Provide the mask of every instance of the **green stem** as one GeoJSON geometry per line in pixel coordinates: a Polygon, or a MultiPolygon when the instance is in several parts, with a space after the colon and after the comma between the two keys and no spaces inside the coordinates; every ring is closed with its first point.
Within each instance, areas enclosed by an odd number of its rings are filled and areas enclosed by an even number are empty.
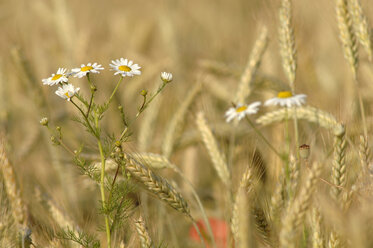
{"type": "Polygon", "coordinates": [[[118,82],[117,83],[117,84],[114,89],[107,103],[110,104],[114,96],[120,85],[123,80],[123,76],[120,76],[120,78],[118,82]]]}
{"type": "Polygon", "coordinates": [[[141,114],[154,99],[163,89],[166,85],[166,84],[168,84],[163,82],[161,86],[160,86],[155,94],[151,96],[149,100],[141,107],[136,115],[136,117],[141,114]]]}
{"type": "Polygon", "coordinates": [[[94,94],[95,96],[96,89],[95,84],[94,86],[90,79],[89,72],[87,75],[87,79],[90,85],[91,91],[91,96],[89,104],[87,111],[87,112],[86,116],[90,116],[89,115],[92,105],[94,98],[94,94]]]}
{"type": "Polygon", "coordinates": [[[88,127],[93,134],[94,134],[97,139],[98,137],[98,136],[96,132],[91,125],[89,121],[87,116],[85,114],[83,110],[71,99],[70,102],[72,102],[75,107],[80,111],[84,118],[88,126],[88,127]]]}
{"type": "Polygon", "coordinates": [[[262,139],[275,154],[282,160],[284,160],[284,159],[281,155],[269,142],[264,136],[255,126],[247,116],[245,117],[247,121],[249,124],[253,129],[262,139]]]}
{"type": "MultiPolygon", "coordinates": [[[[101,196],[102,206],[104,210],[105,211],[106,211],[105,191],[105,185],[104,187],[105,179],[105,158],[101,141],[99,138],[97,140],[100,153],[101,161],[101,171],[100,186],[101,196]]],[[[105,226],[107,236],[107,240],[108,248],[111,248],[111,238],[109,220],[108,216],[105,212],[105,226]]]]}

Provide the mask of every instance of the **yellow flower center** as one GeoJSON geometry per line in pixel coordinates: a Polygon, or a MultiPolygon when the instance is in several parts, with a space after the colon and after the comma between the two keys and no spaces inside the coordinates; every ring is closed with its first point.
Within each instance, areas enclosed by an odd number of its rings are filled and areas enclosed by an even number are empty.
{"type": "Polygon", "coordinates": [[[94,68],[91,66],[85,66],[81,68],[81,71],[84,72],[92,70],[94,68]]]}
{"type": "Polygon", "coordinates": [[[67,91],[64,95],[68,98],[70,98],[70,97],[67,91]]]}
{"type": "Polygon", "coordinates": [[[289,91],[283,91],[279,92],[277,97],[280,98],[289,98],[293,96],[291,92],[289,91]]]}
{"type": "Polygon", "coordinates": [[[131,71],[131,68],[125,65],[122,65],[118,67],[119,70],[127,72],[131,71]]]}
{"type": "Polygon", "coordinates": [[[238,113],[245,111],[247,108],[247,106],[242,106],[236,109],[237,114],[238,113]]]}
{"type": "Polygon", "coordinates": [[[57,80],[62,77],[62,74],[56,74],[56,75],[52,77],[53,82],[54,81],[57,80]]]}

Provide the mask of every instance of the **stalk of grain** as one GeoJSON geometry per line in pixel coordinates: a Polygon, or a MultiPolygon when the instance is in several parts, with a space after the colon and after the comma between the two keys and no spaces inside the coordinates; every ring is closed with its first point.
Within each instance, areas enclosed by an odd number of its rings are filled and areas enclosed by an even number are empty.
{"type": "MultiPolygon", "coordinates": [[[[167,168],[169,169],[173,169],[177,166],[173,164],[167,158],[162,155],[158,154],[150,153],[130,153],[129,156],[130,156],[136,160],[153,169],[163,169],[167,168]]],[[[105,172],[110,173],[115,173],[117,169],[117,164],[114,160],[110,159],[108,159],[105,163],[105,172]]],[[[93,163],[93,167],[99,172],[101,168],[101,162],[93,163]]]]}
{"type": "Polygon", "coordinates": [[[345,133],[341,134],[343,135],[335,136],[334,147],[334,158],[332,168],[332,177],[331,175],[332,182],[336,187],[331,187],[331,193],[333,198],[337,201],[341,201],[341,197],[342,189],[346,184],[346,162],[345,164],[346,156],[346,148],[345,133]]]}
{"type": "Polygon", "coordinates": [[[299,166],[298,162],[294,156],[292,154],[290,157],[289,169],[290,171],[290,191],[291,195],[295,195],[296,194],[299,180],[299,166]]]}
{"type": "Polygon", "coordinates": [[[248,201],[253,190],[254,184],[253,176],[254,176],[252,169],[249,167],[247,167],[245,172],[242,177],[236,195],[234,199],[232,210],[231,229],[235,243],[239,247],[243,247],[249,243],[247,235],[248,229],[247,223],[249,223],[248,214],[249,214],[248,201]]]}
{"type": "Polygon", "coordinates": [[[333,229],[330,233],[328,245],[329,248],[336,248],[341,247],[341,239],[339,235],[338,235],[333,229]]]}
{"type": "Polygon", "coordinates": [[[286,190],[285,187],[285,172],[282,168],[280,176],[270,200],[270,217],[273,223],[274,222],[278,219],[278,217],[284,208],[285,204],[285,202],[284,195],[286,190]]]}
{"type": "Polygon", "coordinates": [[[165,157],[169,158],[174,148],[174,144],[177,134],[178,136],[178,130],[183,122],[187,111],[200,91],[201,89],[201,84],[197,83],[193,86],[193,87],[188,93],[183,101],[170,121],[165,133],[162,148],[162,153],[165,157]]]}
{"type": "Polygon", "coordinates": [[[349,0],[348,3],[349,11],[352,18],[352,22],[354,27],[355,34],[357,38],[360,43],[364,48],[368,55],[370,60],[372,59],[372,54],[371,33],[371,29],[369,26],[368,21],[366,17],[363,12],[362,7],[359,0],[349,0]]]}
{"type": "Polygon", "coordinates": [[[269,125],[275,122],[281,122],[285,120],[285,118],[294,118],[296,113],[297,119],[301,119],[310,122],[315,123],[323,127],[332,131],[334,135],[338,136],[345,132],[345,129],[343,125],[337,121],[335,117],[328,113],[313,107],[307,106],[303,106],[301,107],[297,107],[295,111],[287,111],[285,108],[266,113],[257,119],[256,122],[264,126],[269,125]]]}
{"type": "Polygon", "coordinates": [[[268,43],[268,31],[266,27],[262,27],[260,30],[260,35],[256,42],[255,41],[254,47],[251,53],[245,69],[241,77],[236,94],[235,99],[235,103],[245,103],[246,98],[250,95],[252,83],[265,51],[268,43]]]}
{"type": "MultiPolygon", "coordinates": [[[[336,8],[338,25],[340,33],[340,39],[342,43],[343,47],[344,55],[350,66],[353,76],[359,101],[359,105],[361,114],[363,127],[364,131],[364,135],[367,136],[368,134],[363,101],[360,90],[359,85],[357,74],[358,66],[358,52],[356,38],[353,29],[352,19],[349,11],[348,10],[349,5],[347,0],[337,0],[337,4],[336,8]]],[[[352,10],[354,10],[355,6],[352,6],[352,10]]]]}
{"type": "Polygon", "coordinates": [[[125,162],[125,168],[135,179],[144,184],[146,188],[156,196],[173,208],[178,211],[186,215],[191,218],[190,211],[187,203],[184,199],[179,192],[176,191],[167,180],[157,175],[145,166],[127,154],[123,154],[123,160],[118,162],[125,162]]]}
{"type": "Polygon", "coordinates": [[[286,75],[288,79],[293,95],[295,91],[295,78],[297,65],[296,62],[296,53],[294,33],[293,29],[291,25],[292,14],[291,13],[292,9],[292,5],[290,0],[282,0],[279,16],[280,22],[279,34],[280,46],[280,51],[283,63],[283,67],[286,75]]]}
{"type": "Polygon", "coordinates": [[[203,112],[200,112],[197,114],[196,123],[202,137],[203,142],[208,152],[213,163],[215,169],[219,177],[225,185],[229,188],[231,183],[231,176],[225,159],[223,155],[219,149],[216,141],[213,135],[211,130],[208,125],[205,117],[203,112]]]}
{"type": "Polygon", "coordinates": [[[336,10],[338,27],[339,29],[340,39],[342,43],[344,55],[350,66],[351,70],[353,74],[353,78],[356,79],[357,77],[358,58],[356,38],[353,32],[352,20],[349,12],[348,11],[348,0],[336,0],[336,10]]]}
{"type": "Polygon", "coordinates": [[[141,242],[141,248],[150,248],[154,247],[153,244],[152,240],[148,232],[145,222],[142,217],[141,215],[135,222],[135,226],[141,242]]]}
{"type": "Polygon", "coordinates": [[[301,225],[311,203],[312,195],[315,190],[315,186],[320,172],[320,164],[315,163],[309,171],[307,177],[303,186],[300,190],[299,194],[290,204],[283,219],[283,224],[282,228],[280,232],[280,247],[287,248],[296,247],[295,238],[298,229],[301,225]]]}
{"type": "Polygon", "coordinates": [[[13,217],[13,215],[11,207],[9,206],[9,202],[6,195],[6,191],[5,186],[3,183],[3,175],[0,175],[0,217],[1,215],[0,222],[0,247],[16,247],[17,235],[18,230],[17,229],[15,221],[13,217]]]}
{"type": "MultiPolygon", "coordinates": [[[[55,222],[61,229],[66,230],[74,230],[74,234],[78,237],[79,235],[77,231],[75,230],[81,230],[67,214],[58,206],[57,205],[46,193],[41,192],[41,191],[37,186],[35,189],[35,193],[36,197],[43,205],[47,207],[49,212],[51,216],[55,222]]],[[[69,243],[72,248],[76,247],[77,248],[82,247],[75,242],[71,241],[69,243]]],[[[51,241],[50,245],[52,248],[53,244],[53,243],[58,241],[54,239],[54,240],[51,241]]],[[[60,247],[61,246],[60,242],[56,243],[55,243],[56,247],[60,247]],[[59,246],[56,245],[59,244],[59,246]]]]}
{"type": "Polygon", "coordinates": [[[312,248],[323,248],[324,246],[323,234],[321,228],[322,218],[320,213],[316,207],[312,209],[312,215],[311,219],[312,227],[312,248]]]}
{"type": "Polygon", "coordinates": [[[255,222],[255,227],[256,227],[261,238],[265,244],[271,247],[272,247],[271,234],[271,227],[267,217],[266,214],[262,208],[254,208],[253,213],[254,218],[255,222]]]}
{"type": "Polygon", "coordinates": [[[23,201],[22,196],[22,192],[18,185],[14,168],[11,163],[10,163],[6,154],[5,147],[5,140],[1,136],[0,145],[0,161],[1,169],[6,188],[7,195],[8,195],[14,219],[20,228],[26,228],[27,224],[27,214],[26,206],[23,201]]]}
{"type": "Polygon", "coordinates": [[[359,152],[361,167],[362,165],[362,171],[365,172],[369,169],[368,166],[370,162],[370,151],[368,142],[368,138],[365,136],[361,135],[360,138],[359,152]]]}
{"type": "MultiPolygon", "coordinates": [[[[343,199],[343,193],[342,189],[346,183],[346,162],[345,164],[346,156],[346,146],[345,135],[344,133],[338,136],[335,136],[334,147],[334,158],[332,168],[332,177],[331,175],[332,182],[336,187],[331,187],[331,194],[333,199],[337,202],[342,205],[342,209],[344,209],[347,202],[347,198],[343,199]]],[[[329,238],[329,244],[328,242],[329,247],[341,247],[342,243],[340,235],[335,231],[335,226],[330,233],[329,238]]]]}
{"type": "Polygon", "coordinates": [[[18,232],[20,236],[20,245],[23,247],[30,247],[31,243],[31,230],[28,226],[27,213],[27,208],[23,201],[22,196],[22,192],[18,184],[15,171],[13,165],[9,161],[5,149],[5,139],[2,137],[0,137],[0,162],[1,170],[6,188],[6,192],[10,203],[13,216],[17,226],[18,232]]]}

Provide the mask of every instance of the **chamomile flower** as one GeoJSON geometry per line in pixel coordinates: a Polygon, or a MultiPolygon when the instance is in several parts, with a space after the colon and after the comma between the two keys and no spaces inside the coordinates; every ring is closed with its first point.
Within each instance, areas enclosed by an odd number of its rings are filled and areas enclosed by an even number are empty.
{"type": "Polygon", "coordinates": [[[246,116],[247,115],[256,114],[258,111],[259,107],[261,104],[262,103],[258,101],[248,105],[239,104],[235,107],[232,107],[226,111],[225,115],[226,119],[226,122],[230,122],[232,119],[236,119],[240,120],[246,116]]]}
{"type": "Polygon", "coordinates": [[[163,72],[161,74],[161,80],[165,82],[166,83],[168,83],[172,81],[173,79],[173,75],[171,73],[163,72]]]}
{"type": "Polygon", "coordinates": [[[115,75],[119,74],[123,77],[128,76],[132,77],[135,75],[141,75],[141,71],[139,70],[141,67],[137,65],[139,64],[134,64],[133,61],[127,59],[121,58],[121,59],[113,60],[112,59],[112,64],[110,64],[110,68],[111,66],[114,71],[117,71],[113,74],[115,75]]]}
{"type": "Polygon", "coordinates": [[[47,85],[52,86],[56,84],[62,83],[66,83],[68,82],[67,73],[66,75],[67,69],[61,68],[59,68],[56,74],[52,74],[52,76],[46,79],[43,79],[42,81],[44,85],[47,85]]]}
{"type": "Polygon", "coordinates": [[[277,97],[267,100],[264,105],[267,106],[272,105],[276,105],[285,106],[289,108],[293,106],[299,106],[303,105],[306,101],[306,97],[308,97],[304,94],[300,94],[294,95],[289,91],[282,91],[278,93],[277,97]]]}
{"type": "Polygon", "coordinates": [[[80,88],[76,88],[71,84],[65,84],[61,86],[63,87],[59,87],[57,91],[55,93],[62,98],[66,100],[70,101],[73,96],[79,92],[80,88]]]}
{"type": "Polygon", "coordinates": [[[74,74],[74,78],[75,77],[81,78],[85,76],[89,73],[99,73],[99,70],[103,70],[104,69],[100,64],[94,63],[93,64],[89,63],[86,65],[82,64],[80,68],[75,68],[71,70],[74,74]]]}

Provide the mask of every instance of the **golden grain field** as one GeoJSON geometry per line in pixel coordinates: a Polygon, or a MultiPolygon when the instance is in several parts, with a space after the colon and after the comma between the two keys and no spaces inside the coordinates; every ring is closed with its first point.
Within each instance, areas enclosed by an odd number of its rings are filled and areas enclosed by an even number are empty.
{"type": "Polygon", "coordinates": [[[149,248],[162,247],[248,248],[257,247],[305,248],[338,247],[365,248],[373,247],[373,163],[370,152],[373,129],[373,48],[372,44],[373,6],[369,0],[337,0],[329,1],[281,0],[127,1],[20,0],[0,2],[0,54],[0,231],[0,248],[25,247],[149,248]]]}

